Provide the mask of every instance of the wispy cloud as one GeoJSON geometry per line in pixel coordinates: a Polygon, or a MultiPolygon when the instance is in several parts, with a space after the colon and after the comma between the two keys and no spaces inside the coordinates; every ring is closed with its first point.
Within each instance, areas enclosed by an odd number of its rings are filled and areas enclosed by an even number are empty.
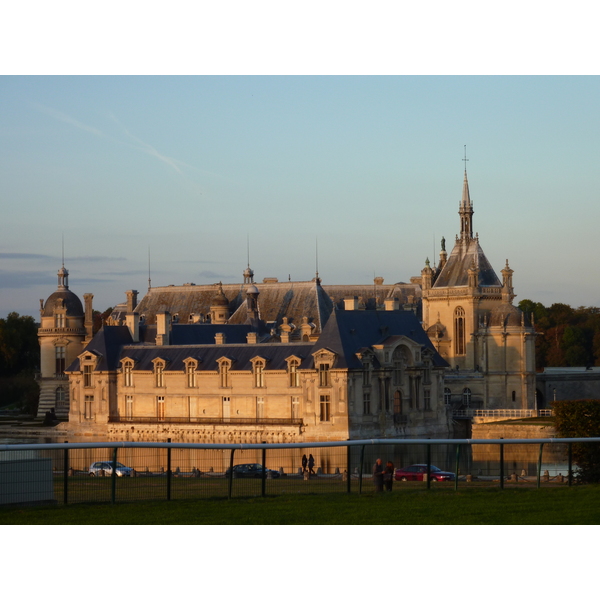
{"type": "Polygon", "coordinates": [[[3,259],[52,259],[53,257],[46,255],[40,254],[18,253],[6,253],[0,252],[0,258],[3,259]]]}
{"type": "Polygon", "coordinates": [[[31,106],[37,110],[57,120],[68,124],[98,137],[104,138],[116,143],[125,145],[152,156],[168,165],[181,174],[181,170],[176,163],[183,164],[181,162],[160,153],[156,148],[133,135],[120,123],[112,113],[109,114],[110,118],[121,127],[124,132],[135,144],[116,139],[93,127],[89,126],[62,112],[40,104],[32,102],[31,106]]]}
{"type": "Polygon", "coordinates": [[[128,129],[120,123],[116,117],[111,113],[109,113],[110,118],[118,125],[119,125],[127,136],[137,143],[131,146],[141,151],[153,156],[169,165],[179,173],[181,173],[181,171],[177,165],[175,159],[161,154],[152,146],[130,133],[128,129]]]}
{"type": "Polygon", "coordinates": [[[231,275],[223,274],[212,271],[203,271],[199,273],[200,277],[207,279],[215,280],[230,279],[235,279],[235,276],[231,275]]]}
{"type": "Polygon", "coordinates": [[[67,262],[105,262],[124,261],[128,260],[124,257],[120,257],[98,256],[80,256],[78,257],[69,257],[67,262]]]}
{"type": "Polygon", "coordinates": [[[55,119],[69,124],[84,131],[103,138],[108,137],[104,133],[93,127],[91,127],[75,119],[64,113],[37,103],[31,103],[32,106],[41,112],[55,119]]]}
{"type": "Polygon", "coordinates": [[[40,285],[49,286],[50,289],[56,285],[56,277],[44,271],[26,272],[12,272],[0,271],[0,287],[7,289],[16,289],[33,287],[40,285]]]}

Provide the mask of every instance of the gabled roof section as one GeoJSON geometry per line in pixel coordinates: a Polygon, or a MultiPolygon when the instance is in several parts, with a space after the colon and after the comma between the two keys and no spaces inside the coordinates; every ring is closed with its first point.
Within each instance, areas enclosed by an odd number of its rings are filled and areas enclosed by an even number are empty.
{"type": "Polygon", "coordinates": [[[378,311],[360,310],[358,311],[335,311],[330,318],[322,334],[313,349],[313,354],[322,348],[331,350],[337,354],[336,368],[361,368],[362,364],[355,354],[361,350],[382,342],[393,336],[405,336],[430,349],[434,352],[434,364],[439,367],[448,365],[435,350],[427,335],[414,313],[407,311],[378,311]]]}
{"type": "MultiPolygon", "coordinates": [[[[124,326],[104,326],[93,338],[85,348],[85,351],[93,352],[101,357],[96,364],[95,371],[108,371],[115,370],[119,365],[121,348],[125,345],[133,343],[128,327],[124,326]]],[[[80,362],[78,357],[65,371],[80,371],[80,362]]]]}

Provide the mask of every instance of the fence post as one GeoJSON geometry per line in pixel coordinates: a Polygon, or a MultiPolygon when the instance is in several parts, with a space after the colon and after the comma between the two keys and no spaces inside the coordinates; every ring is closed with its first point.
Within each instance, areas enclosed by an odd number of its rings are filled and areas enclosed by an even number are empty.
{"type": "MultiPolygon", "coordinates": [[[[167,448],[167,500],[171,500],[171,449],[169,445],[167,448]]],[[[171,438],[168,438],[166,443],[171,444],[171,438]]]]}
{"type": "Polygon", "coordinates": [[[455,483],[454,488],[456,492],[458,488],[458,486],[459,466],[460,454],[460,444],[456,444],[456,449],[455,470],[455,483]]]}
{"type": "MultiPolygon", "coordinates": [[[[503,443],[500,443],[500,488],[503,489],[504,487],[504,447],[503,443]]],[[[504,438],[499,438],[502,439],[504,438]]]]}
{"type": "MultiPolygon", "coordinates": [[[[266,492],[266,449],[264,446],[262,449],[262,466],[261,489],[261,496],[265,498],[266,492]]],[[[264,441],[260,443],[266,444],[266,442],[264,441]]]]}
{"type": "Polygon", "coordinates": [[[351,493],[351,448],[349,444],[347,447],[347,493],[351,493]]]}
{"type": "Polygon", "coordinates": [[[111,483],[111,504],[115,504],[116,500],[116,479],[117,475],[116,471],[117,457],[117,453],[118,449],[116,446],[113,450],[112,466],[111,483]]]}
{"type": "Polygon", "coordinates": [[[427,453],[427,469],[426,473],[427,477],[427,489],[430,489],[431,485],[431,445],[427,444],[426,448],[427,450],[426,455],[427,453]]]}
{"type": "Polygon", "coordinates": [[[541,468],[542,464],[543,448],[544,444],[542,442],[540,445],[538,461],[537,485],[538,490],[541,486],[541,468]]]}
{"type": "Polygon", "coordinates": [[[568,487],[572,486],[573,475],[572,474],[572,444],[570,441],[568,444],[568,487]]]}
{"type": "Polygon", "coordinates": [[[232,487],[233,473],[233,469],[234,455],[235,449],[231,449],[230,460],[229,472],[228,477],[228,499],[230,500],[232,497],[232,487]]]}
{"type": "Polygon", "coordinates": [[[63,452],[63,473],[64,479],[63,498],[63,502],[66,506],[68,502],[68,480],[69,458],[69,451],[66,447],[63,452]]]}
{"type": "Polygon", "coordinates": [[[359,494],[361,494],[362,490],[363,473],[364,457],[365,446],[361,444],[361,450],[359,468],[359,494]]]}

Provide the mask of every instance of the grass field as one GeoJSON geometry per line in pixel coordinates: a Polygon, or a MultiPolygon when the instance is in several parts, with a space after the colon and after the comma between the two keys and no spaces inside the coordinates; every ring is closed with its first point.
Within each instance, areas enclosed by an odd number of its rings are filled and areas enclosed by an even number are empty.
{"type": "MultiPolygon", "coordinates": [[[[585,525],[600,524],[600,485],[546,488],[514,488],[501,490],[497,488],[471,488],[456,492],[450,487],[437,487],[428,491],[421,486],[396,487],[392,493],[375,495],[371,490],[364,494],[324,493],[287,494],[275,496],[227,499],[164,500],[118,503],[114,505],[104,502],[34,507],[0,508],[0,525],[59,525],[64,524],[97,525],[153,525],[157,524],[264,525],[280,524],[291,525],[512,525],[585,525]]],[[[104,491],[97,500],[105,500],[104,491]]]]}

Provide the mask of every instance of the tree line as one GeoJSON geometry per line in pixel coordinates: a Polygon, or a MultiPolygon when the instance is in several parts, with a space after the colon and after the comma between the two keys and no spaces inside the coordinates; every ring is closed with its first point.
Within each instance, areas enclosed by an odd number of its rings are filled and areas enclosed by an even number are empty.
{"type": "MultiPolygon", "coordinates": [[[[36,414],[39,395],[39,387],[35,378],[40,369],[40,350],[37,332],[39,325],[32,317],[12,312],[5,318],[0,318],[0,408],[12,407],[27,411],[32,415],[36,414]]],[[[101,313],[93,310],[93,334],[100,329],[104,321],[112,311],[112,307],[101,313]]]]}
{"type": "Polygon", "coordinates": [[[588,367],[600,365],[600,308],[583,306],[575,308],[563,303],[556,303],[546,307],[541,303],[525,299],[518,303],[518,307],[532,320],[537,334],[535,343],[536,351],[536,367],[540,369],[547,367],[588,367]]]}

